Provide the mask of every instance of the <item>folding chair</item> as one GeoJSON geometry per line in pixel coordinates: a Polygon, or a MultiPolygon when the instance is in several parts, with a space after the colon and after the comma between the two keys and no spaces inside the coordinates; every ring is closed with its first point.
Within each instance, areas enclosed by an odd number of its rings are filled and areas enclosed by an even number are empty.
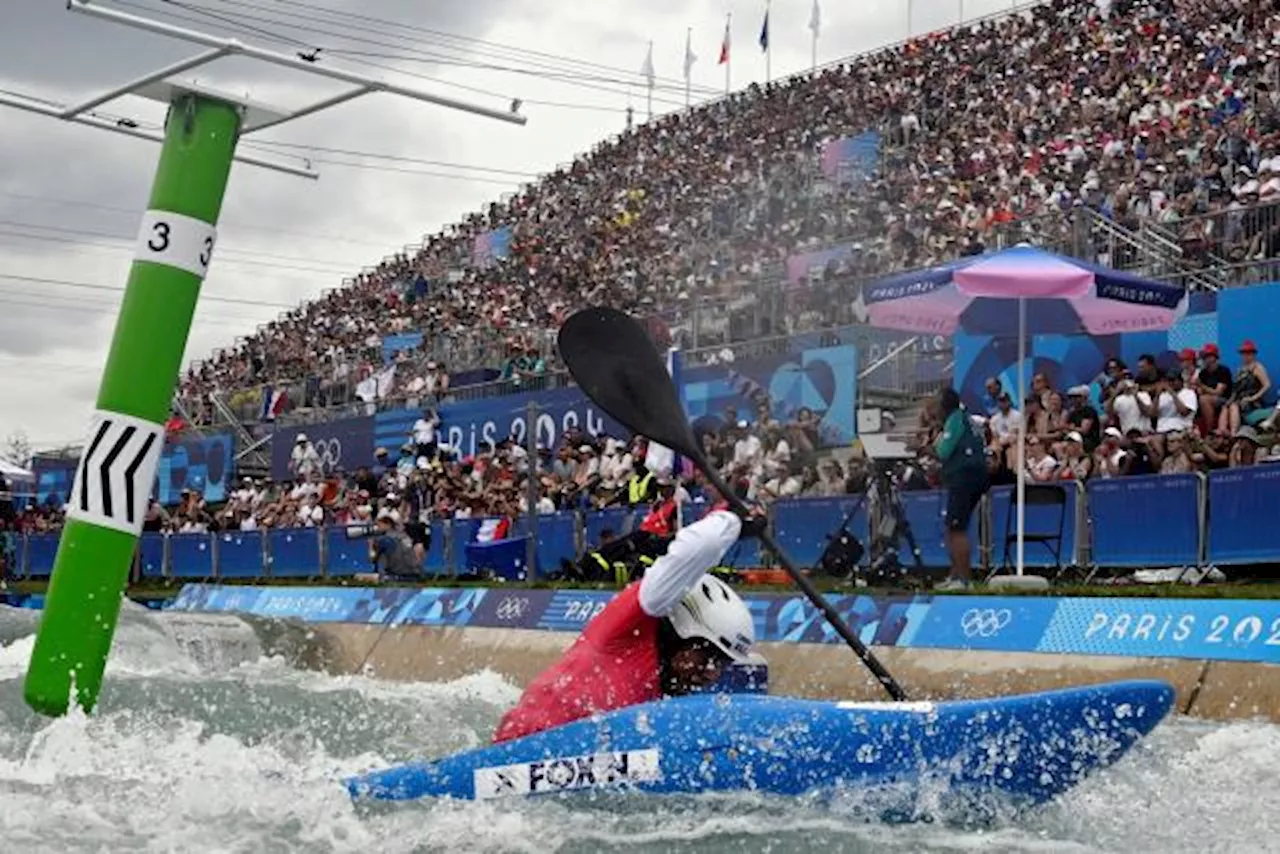
{"type": "MultiPolygon", "coordinates": [[[[1026,483],[1024,487],[1024,501],[1027,509],[1024,536],[1024,560],[1027,546],[1037,544],[1045,549],[1053,558],[1053,580],[1058,579],[1064,571],[1061,558],[1064,535],[1067,500],[1066,488],[1058,484],[1026,483]],[[1046,519],[1042,516],[1034,520],[1030,511],[1035,507],[1057,507],[1056,527],[1050,527],[1053,518],[1046,519]]],[[[1017,534],[1016,516],[1017,512],[1017,491],[1015,486],[1007,507],[1002,569],[1007,570],[1015,569],[1017,534]]]]}

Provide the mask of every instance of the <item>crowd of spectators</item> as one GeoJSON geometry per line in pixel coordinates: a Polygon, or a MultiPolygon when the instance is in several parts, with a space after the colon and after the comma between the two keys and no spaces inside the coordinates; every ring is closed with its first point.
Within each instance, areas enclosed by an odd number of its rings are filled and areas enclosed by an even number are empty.
{"type": "MultiPolygon", "coordinates": [[[[1241,345],[1235,370],[1225,364],[1215,343],[1179,352],[1177,366],[1160,367],[1154,355],[1141,355],[1132,368],[1119,358],[1108,359],[1095,382],[1062,389],[1054,388],[1046,374],[1036,373],[1020,406],[997,378],[989,378],[980,407],[970,415],[982,427],[988,448],[988,465],[994,483],[1013,483],[1017,471],[1019,436],[1023,442],[1023,463],[1028,481],[1049,482],[1160,474],[1182,474],[1280,461],[1280,449],[1275,430],[1280,411],[1274,385],[1251,340],[1241,345]]],[[[923,450],[930,447],[940,425],[927,409],[918,443],[923,450]]],[[[926,471],[932,471],[927,450],[922,451],[926,471]]]]}
{"type": "MultiPolygon", "coordinates": [[[[1280,219],[1247,207],[1280,199],[1280,12],[1267,0],[1053,0],[1024,11],[938,33],[808,74],[748,88],[717,102],[655,119],[605,142],[522,192],[426,239],[417,253],[390,258],[345,286],[274,321],[239,345],[193,368],[182,380],[182,397],[198,417],[209,414],[208,394],[289,383],[292,405],[317,406],[354,399],[357,385],[383,370],[382,336],[420,330],[425,340],[378,393],[395,394],[423,380],[426,359],[445,355],[453,370],[501,366],[532,349],[537,359],[551,357],[550,334],[572,307],[594,301],[665,318],[675,329],[696,303],[743,296],[752,281],[777,285],[781,263],[793,252],[846,240],[855,250],[834,272],[860,277],[932,263],[1015,239],[1028,239],[1122,266],[1136,250],[1132,244],[1082,245],[1075,213],[1086,208],[1129,229],[1156,228],[1182,247],[1191,264],[1262,264],[1280,249],[1280,219]],[[819,153],[826,140],[869,130],[882,133],[880,162],[864,180],[842,183],[823,179],[819,153]],[[496,229],[510,232],[506,259],[476,255],[477,240],[496,229]]],[[[848,293],[818,289],[771,308],[770,331],[831,322],[848,293]]],[[[759,324],[736,332],[760,335],[759,324]]]]}
{"type": "MultiPolygon", "coordinates": [[[[211,506],[197,490],[184,490],[177,505],[165,508],[153,500],[144,520],[144,532],[193,533],[368,525],[387,513],[404,526],[440,520],[476,518],[515,520],[527,512],[530,475],[536,479],[536,512],[544,514],[567,510],[591,511],[616,506],[648,505],[674,499],[679,503],[706,503],[713,496],[703,477],[685,464],[678,471],[649,459],[646,440],[587,435],[576,427],[566,432],[554,448],[540,448],[532,462],[525,446],[508,437],[474,455],[462,456],[439,441],[439,417],[428,407],[400,448],[378,448],[370,465],[350,469],[326,469],[305,433],[298,433],[286,479],[245,477],[230,490],[225,501],[211,506]]],[[[765,505],[781,497],[846,494],[864,488],[863,464],[820,457],[816,416],[802,407],[789,422],[778,421],[765,401],[748,414],[731,407],[699,431],[708,458],[745,498],[765,505]]],[[[19,511],[13,529],[36,534],[58,530],[64,515],[61,507],[51,502],[19,511]]]]}

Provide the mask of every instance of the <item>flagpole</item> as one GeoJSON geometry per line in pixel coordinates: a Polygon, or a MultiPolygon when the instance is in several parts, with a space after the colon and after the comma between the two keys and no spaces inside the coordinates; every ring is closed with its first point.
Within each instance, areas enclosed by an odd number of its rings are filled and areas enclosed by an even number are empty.
{"type": "Polygon", "coordinates": [[[653,41],[650,39],[648,52],[649,70],[649,75],[647,83],[647,99],[646,103],[647,109],[647,119],[651,121],[653,116],[652,107],[652,99],[654,84],[652,59],[653,41]]]}
{"type": "Polygon", "coordinates": [[[819,4],[819,0],[813,0],[813,4],[809,23],[809,27],[811,31],[811,71],[816,71],[817,59],[817,50],[821,16],[819,4]]]}
{"type": "Polygon", "coordinates": [[[689,59],[691,55],[691,27],[687,27],[685,63],[685,103],[686,109],[689,109],[691,104],[691,65],[689,59]]]}
{"type": "Polygon", "coordinates": [[[771,56],[772,42],[771,35],[767,31],[770,8],[770,1],[766,0],[766,11],[765,15],[766,25],[766,43],[765,47],[766,63],[766,84],[771,83],[771,56]]]}
{"type": "Polygon", "coordinates": [[[726,15],[726,25],[725,42],[729,47],[729,51],[726,57],[725,68],[725,94],[728,95],[731,89],[731,71],[732,53],[731,30],[731,12],[726,15]]]}

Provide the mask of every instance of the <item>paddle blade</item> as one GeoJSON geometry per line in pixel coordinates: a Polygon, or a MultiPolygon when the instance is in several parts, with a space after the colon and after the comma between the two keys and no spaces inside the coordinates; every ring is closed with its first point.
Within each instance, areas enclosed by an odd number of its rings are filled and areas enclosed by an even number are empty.
{"type": "Polygon", "coordinates": [[[601,408],[622,425],[693,460],[702,460],[702,455],[680,403],[676,389],[656,348],[640,324],[628,315],[610,308],[594,307],[577,312],[566,320],[558,332],[558,349],[578,385],[601,408]]]}

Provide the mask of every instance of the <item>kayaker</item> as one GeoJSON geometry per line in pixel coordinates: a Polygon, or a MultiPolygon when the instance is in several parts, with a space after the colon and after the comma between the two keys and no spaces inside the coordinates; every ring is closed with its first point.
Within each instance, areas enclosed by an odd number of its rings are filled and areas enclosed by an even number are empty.
{"type": "Polygon", "coordinates": [[[516,706],[505,715],[494,734],[495,743],[522,737],[599,713],[688,692],[717,682],[723,667],[731,661],[747,661],[755,637],[752,619],[746,604],[730,587],[707,572],[741,536],[756,536],[764,529],[764,516],[753,513],[743,519],[726,509],[715,509],[697,522],[682,529],[641,580],[624,588],[588,625],[561,658],[529,684],[516,706]]]}

